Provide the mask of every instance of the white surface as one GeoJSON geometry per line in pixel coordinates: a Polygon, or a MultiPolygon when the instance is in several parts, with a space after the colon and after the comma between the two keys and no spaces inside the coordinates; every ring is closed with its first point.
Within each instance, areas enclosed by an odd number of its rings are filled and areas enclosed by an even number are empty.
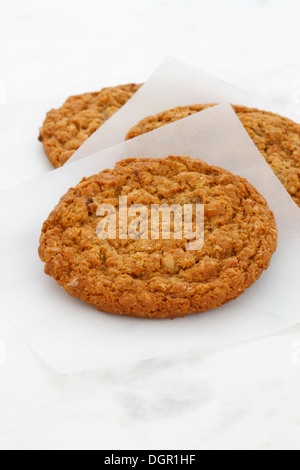
{"type": "MultiPolygon", "coordinates": [[[[279,104],[284,104],[292,111],[300,113],[300,68],[298,48],[299,42],[299,1],[277,0],[186,1],[182,0],[141,2],[133,1],[87,1],[54,0],[50,2],[1,0],[0,110],[1,116],[0,167],[1,184],[9,184],[46,171],[51,168],[43,158],[40,146],[32,140],[48,108],[58,106],[67,95],[107,85],[145,80],[166,54],[176,56],[254,93],[268,94],[279,104]],[[3,146],[9,137],[11,144],[9,153],[3,146]]],[[[107,370],[61,377],[51,371],[34,356],[1,314],[0,319],[0,337],[7,345],[6,366],[0,356],[0,430],[0,448],[171,448],[299,448],[300,330],[295,327],[284,334],[219,351],[176,357],[107,370]]]]}

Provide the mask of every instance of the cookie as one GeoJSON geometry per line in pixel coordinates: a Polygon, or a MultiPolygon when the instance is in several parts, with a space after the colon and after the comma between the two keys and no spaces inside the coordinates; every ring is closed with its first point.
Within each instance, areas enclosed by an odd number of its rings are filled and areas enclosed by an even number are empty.
{"type": "MultiPolygon", "coordinates": [[[[242,106],[233,106],[234,109],[249,135],[274,172],[296,203],[300,206],[300,125],[286,118],[272,113],[249,108],[242,106]]],[[[163,126],[213,106],[213,104],[207,104],[205,105],[195,105],[175,108],[158,114],[154,116],[147,117],[141,121],[128,132],[126,139],[130,139],[163,126]]]]}
{"type": "Polygon", "coordinates": [[[245,179],[196,159],[170,156],[164,159],[130,159],[119,162],[113,170],[107,170],[83,180],[64,195],[43,226],[38,254],[45,265],[45,272],[56,280],[70,295],[90,304],[103,312],[146,318],[175,318],[219,307],[239,296],[256,281],[267,268],[277,245],[277,231],[274,217],[265,200],[245,179]],[[204,205],[205,238],[203,248],[188,251],[186,237],[166,239],[153,239],[149,228],[144,231],[148,239],[138,236],[134,239],[100,239],[96,233],[100,219],[98,210],[104,203],[114,207],[118,216],[120,197],[127,198],[128,207],[137,204],[145,206],[149,216],[152,205],[170,205],[199,204],[204,205]]]}
{"type": "Polygon", "coordinates": [[[46,154],[52,164],[56,168],[61,167],[86,140],[108,119],[126,103],[133,95],[138,90],[141,85],[131,84],[120,86],[105,88],[98,92],[84,94],[70,97],[66,101],[61,108],[51,110],[47,115],[43,125],[40,130],[40,134],[39,139],[42,143],[46,154]]]}

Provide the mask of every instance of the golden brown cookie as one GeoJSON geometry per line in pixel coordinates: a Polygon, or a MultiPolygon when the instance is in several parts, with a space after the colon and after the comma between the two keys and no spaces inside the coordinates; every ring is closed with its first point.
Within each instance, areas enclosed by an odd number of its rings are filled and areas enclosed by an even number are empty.
{"type": "MultiPolygon", "coordinates": [[[[257,147],[296,203],[300,206],[300,125],[286,118],[272,113],[249,108],[242,106],[232,106],[245,128],[257,147]]],[[[126,139],[130,139],[158,128],[213,106],[213,104],[207,104],[205,105],[193,105],[171,109],[153,116],[146,117],[128,132],[126,139]]]]}
{"type": "Polygon", "coordinates": [[[142,85],[131,84],[120,86],[105,88],[98,92],[79,95],[68,98],[61,108],[57,109],[52,109],[47,115],[43,125],[40,130],[39,140],[43,143],[44,149],[47,156],[54,167],[61,167],[86,140],[108,119],[128,101],[138,89],[142,85]]]}
{"type": "Polygon", "coordinates": [[[90,304],[101,311],[146,318],[174,318],[219,307],[239,296],[259,278],[263,271],[267,269],[277,245],[277,231],[274,217],[265,200],[252,185],[242,178],[220,168],[210,166],[205,162],[187,157],[169,157],[165,159],[130,159],[119,162],[113,170],[107,170],[83,180],[64,195],[43,226],[40,242],[39,253],[47,274],[53,277],[69,294],[90,304]],[[187,239],[152,239],[147,229],[148,238],[99,240],[96,231],[100,218],[97,208],[103,204],[111,204],[118,211],[120,197],[128,197],[128,207],[137,204],[145,205],[150,217],[150,208],[153,204],[162,205],[204,204],[205,213],[205,243],[201,250],[187,251],[187,239]]]}

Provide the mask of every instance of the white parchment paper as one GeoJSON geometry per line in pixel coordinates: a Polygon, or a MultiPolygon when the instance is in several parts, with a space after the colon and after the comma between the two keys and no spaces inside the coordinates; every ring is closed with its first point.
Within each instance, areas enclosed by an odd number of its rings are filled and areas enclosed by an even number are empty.
{"type": "Polygon", "coordinates": [[[0,251],[1,256],[0,307],[34,351],[58,372],[67,373],[202,348],[211,347],[261,336],[274,332],[300,321],[299,275],[300,245],[300,211],[257,150],[230,106],[222,105],[207,110],[137,138],[102,151],[29,182],[4,190],[0,194],[1,225],[2,229],[0,251]],[[240,298],[219,309],[174,320],[146,320],[122,317],[102,313],[69,296],[54,281],[43,273],[43,265],[38,257],[37,251],[42,224],[61,196],[72,186],[76,185],[82,178],[114,166],[118,160],[129,157],[163,157],[170,155],[189,155],[226,168],[247,178],[266,198],[275,213],[279,230],[279,246],[268,271],[240,298]]]}
{"type": "Polygon", "coordinates": [[[124,141],[127,132],[143,118],[179,106],[209,103],[229,103],[262,109],[279,113],[299,122],[299,116],[296,116],[282,108],[275,107],[272,102],[256,97],[209,74],[174,58],[169,57],[165,59],[149,79],[127,103],[114,115],[107,121],[78,149],[67,163],[72,162],[124,141]]]}

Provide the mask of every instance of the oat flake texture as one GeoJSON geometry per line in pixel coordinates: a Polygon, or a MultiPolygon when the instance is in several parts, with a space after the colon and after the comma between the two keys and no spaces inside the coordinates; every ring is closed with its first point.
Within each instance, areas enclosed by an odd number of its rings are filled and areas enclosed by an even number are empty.
{"type": "Polygon", "coordinates": [[[40,130],[40,134],[39,139],[43,144],[44,149],[47,156],[54,167],[61,167],[88,138],[108,119],[128,101],[138,89],[142,85],[131,84],[120,86],[105,88],[98,92],[82,94],[68,98],[61,108],[57,109],[52,109],[47,115],[43,125],[40,130]]]}
{"type": "MultiPolygon", "coordinates": [[[[297,204],[300,208],[300,125],[286,118],[269,112],[252,109],[242,106],[233,106],[234,109],[249,135],[276,175],[297,204]]],[[[153,130],[213,106],[213,104],[200,105],[202,104],[175,108],[152,116],[147,117],[141,121],[129,131],[126,138],[130,139],[142,134],[153,130]]]]}
{"type": "Polygon", "coordinates": [[[165,159],[130,159],[119,162],[113,170],[107,170],[83,180],[64,195],[43,226],[38,253],[45,264],[45,272],[52,277],[71,295],[88,303],[104,312],[147,318],[174,318],[218,307],[236,298],[252,285],[268,267],[277,245],[277,231],[274,217],[265,200],[252,185],[242,178],[220,168],[210,166],[204,162],[186,157],[169,157],[165,159]],[[120,196],[127,196],[129,205],[142,204],[150,208],[151,204],[189,204],[203,203],[205,207],[205,245],[200,251],[186,251],[187,240],[146,240],[140,238],[136,240],[101,240],[97,237],[96,229],[99,219],[95,213],[100,204],[111,204],[118,209],[120,196]]]}

